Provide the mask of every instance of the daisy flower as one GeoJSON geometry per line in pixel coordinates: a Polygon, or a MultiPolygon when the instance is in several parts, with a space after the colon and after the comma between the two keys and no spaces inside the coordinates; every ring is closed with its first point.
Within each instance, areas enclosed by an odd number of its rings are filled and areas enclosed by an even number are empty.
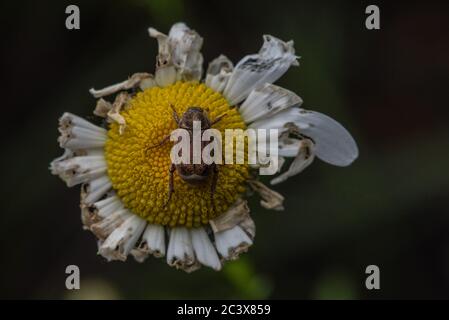
{"type": "Polygon", "coordinates": [[[90,89],[91,94],[98,99],[94,112],[96,116],[104,118],[104,127],[93,124],[71,113],[64,113],[59,121],[59,144],[65,151],[63,155],[50,163],[50,171],[65,181],[68,187],[81,184],[81,215],[84,228],[90,230],[98,239],[98,253],[108,260],[126,260],[129,255],[142,263],[148,256],[165,257],[169,265],[191,273],[203,265],[219,271],[225,261],[236,259],[254,243],[255,225],[246,201],[248,195],[255,192],[260,195],[262,207],[282,211],[284,197],[259,181],[253,166],[246,164],[221,164],[212,206],[210,196],[210,181],[196,185],[189,184],[175,173],[173,179],[175,188],[170,200],[166,204],[171,162],[170,155],[171,143],[157,145],[178,126],[173,119],[172,107],[181,115],[192,106],[200,106],[212,119],[227,114],[212,127],[222,132],[226,129],[277,129],[279,133],[278,152],[281,162],[286,158],[293,158],[289,167],[274,178],[270,183],[277,184],[302,171],[317,157],[333,165],[347,166],[358,157],[357,146],[350,134],[337,122],[326,115],[300,108],[302,101],[295,93],[273,84],[292,66],[299,66],[292,41],[286,42],[269,35],[263,36],[263,45],[258,53],[246,56],[235,65],[223,54],[210,62],[203,80],[203,57],[200,51],[203,41],[199,34],[182,23],[176,23],[170,30],[168,36],[150,27],[149,35],[157,40],[159,48],[154,75],[147,73],[136,73],[124,81],[100,90],[90,89]]]}

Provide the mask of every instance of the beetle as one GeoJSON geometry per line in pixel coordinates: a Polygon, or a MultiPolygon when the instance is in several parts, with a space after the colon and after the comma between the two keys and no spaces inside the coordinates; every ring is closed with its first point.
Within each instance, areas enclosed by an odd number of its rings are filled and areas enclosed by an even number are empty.
{"type": "MultiPolygon", "coordinates": [[[[201,159],[201,164],[184,164],[186,163],[177,164],[171,163],[169,170],[169,178],[168,197],[163,207],[167,206],[174,192],[174,174],[176,171],[182,180],[192,185],[198,185],[206,182],[209,176],[211,176],[210,197],[213,211],[215,210],[214,201],[213,201],[219,174],[217,163],[207,164],[201,159]]],[[[201,133],[205,130],[210,129],[215,124],[219,122],[226,114],[226,113],[219,116],[214,120],[210,120],[205,109],[197,106],[191,106],[180,117],[171,103],[170,106],[173,112],[173,118],[179,128],[187,130],[192,138],[193,134],[193,127],[194,121],[199,121],[201,124],[201,133]]],[[[170,135],[167,135],[161,142],[151,147],[151,148],[158,147],[169,141],[170,135]]],[[[204,141],[201,141],[201,153],[208,142],[204,141]]],[[[190,150],[193,150],[193,139],[190,139],[190,150]]]]}

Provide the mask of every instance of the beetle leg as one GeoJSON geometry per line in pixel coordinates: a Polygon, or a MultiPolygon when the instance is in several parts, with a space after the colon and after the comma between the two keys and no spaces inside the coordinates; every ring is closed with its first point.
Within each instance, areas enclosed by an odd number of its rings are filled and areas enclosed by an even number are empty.
{"type": "Polygon", "coordinates": [[[161,146],[168,142],[170,138],[171,135],[166,135],[160,142],[156,144],[149,147],[147,148],[150,149],[161,146]]]}
{"type": "Polygon", "coordinates": [[[178,126],[179,126],[180,120],[178,113],[177,113],[175,108],[174,108],[173,104],[170,104],[170,108],[172,109],[173,113],[173,117],[178,126]]]}
{"type": "Polygon", "coordinates": [[[227,115],[225,112],[224,114],[223,114],[219,116],[213,120],[211,122],[211,126],[219,122],[223,117],[227,115]]]}
{"type": "Polygon", "coordinates": [[[168,193],[168,197],[164,205],[165,208],[168,204],[174,191],[174,172],[176,171],[176,167],[175,164],[172,163],[169,170],[169,184],[168,193]]]}
{"type": "Polygon", "coordinates": [[[215,207],[214,196],[218,179],[219,171],[218,166],[214,163],[212,163],[211,167],[213,171],[211,186],[210,191],[210,199],[213,212],[215,212],[215,207]]]}

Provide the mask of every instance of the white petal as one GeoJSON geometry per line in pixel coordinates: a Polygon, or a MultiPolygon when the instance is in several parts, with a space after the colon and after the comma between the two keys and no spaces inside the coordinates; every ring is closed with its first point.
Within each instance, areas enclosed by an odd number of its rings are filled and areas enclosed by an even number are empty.
{"type": "Polygon", "coordinates": [[[105,143],[107,138],[106,131],[101,133],[90,131],[90,130],[78,127],[76,127],[63,131],[58,139],[61,148],[68,148],[72,150],[77,150],[93,148],[98,148],[103,147],[105,143]]]}
{"type": "Polygon", "coordinates": [[[105,239],[117,228],[126,220],[132,215],[128,210],[123,208],[118,208],[120,209],[115,210],[110,214],[103,219],[98,222],[91,225],[90,230],[100,239],[105,239]]]}
{"type": "Polygon", "coordinates": [[[197,259],[200,263],[213,269],[217,271],[221,270],[221,263],[219,259],[218,255],[207,234],[203,227],[191,229],[190,233],[191,233],[193,247],[195,255],[197,259]]]}
{"type": "Polygon", "coordinates": [[[269,35],[265,35],[263,45],[258,54],[249,55],[243,58],[236,66],[223,93],[231,105],[235,105],[245,99],[253,89],[264,83],[273,83],[285,73],[291,65],[298,65],[292,41],[286,42],[269,35]]]}
{"type": "Polygon", "coordinates": [[[358,149],[356,143],[348,131],[339,123],[326,115],[314,111],[300,110],[301,118],[296,124],[301,128],[300,133],[312,138],[315,144],[314,151],[317,157],[324,161],[337,166],[349,166],[358,156],[358,149]]]}
{"type": "Polygon", "coordinates": [[[297,153],[295,158],[291,164],[288,170],[270,181],[272,185],[278,184],[297,174],[301,172],[313,162],[314,158],[314,151],[313,143],[307,139],[302,140],[298,140],[290,145],[298,146],[296,150],[297,153]]]}
{"type": "Polygon", "coordinates": [[[117,196],[111,195],[102,200],[96,202],[90,205],[85,203],[82,201],[81,205],[82,211],[82,220],[84,225],[88,228],[93,224],[100,221],[114,212],[118,210],[123,208],[123,204],[117,196]]]}
{"type": "Polygon", "coordinates": [[[52,174],[55,175],[59,175],[60,169],[59,163],[64,162],[69,159],[74,157],[75,155],[73,151],[69,149],[65,148],[64,151],[63,155],[62,155],[59,157],[54,159],[50,164],[49,168],[52,174]]]}
{"type": "Polygon", "coordinates": [[[195,80],[200,81],[202,74],[203,57],[200,51],[202,46],[203,40],[196,31],[189,28],[183,23],[175,23],[172,27],[169,33],[169,43],[170,45],[172,62],[177,68],[182,80],[186,80],[188,81],[195,80]]]}
{"type": "Polygon", "coordinates": [[[146,242],[148,247],[149,252],[157,257],[161,257],[165,256],[166,251],[165,238],[165,232],[164,228],[160,225],[151,225],[149,224],[146,229],[143,238],[146,242]]]}
{"type": "Polygon", "coordinates": [[[123,204],[119,198],[115,195],[111,195],[113,196],[108,197],[103,200],[96,202],[95,202],[93,206],[98,210],[98,213],[99,217],[104,218],[108,216],[113,213],[113,212],[123,208],[123,204]]]}
{"type": "Polygon", "coordinates": [[[286,89],[272,84],[267,83],[262,86],[253,90],[240,107],[239,110],[246,123],[249,123],[257,120],[263,117],[269,117],[281,111],[294,106],[300,106],[302,103],[302,99],[294,93],[286,89]]]}
{"type": "Polygon", "coordinates": [[[170,230],[170,237],[168,249],[167,254],[167,263],[171,266],[181,269],[187,272],[191,272],[196,270],[201,266],[197,262],[194,255],[190,232],[186,228],[182,227],[176,227],[171,229],[170,230]]]}
{"type": "Polygon", "coordinates": [[[104,175],[90,181],[82,185],[81,199],[82,203],[88,205],[92,204],[98,200],[106,194],[112,187],[111,181],[108,176],[104,175]]]}
{"type": "Polygon", "coordinates": [[[300,123],[302,116],[300,113],[301,109],[293,107],[279,112],[273,116],[260,118],[259,120],[255,121],[249,125],[250,128],[259,129],[278,129],[280,134],[288,130],[287,124],[291,123],[297,125],[297,126],[301,125],[300,129],[307,125],[304,123],[300,123]]]}
{"type": "Polygon", "coordinates": [[[231,229],[229,229],[215,233],[215,243],[217,250],[224,259],[229,260],[233,260],[237,259],[240,253],[246,252],[253,242],[243,230],[240,226],[236,226],[231,229]]]}
{"type": "Polygon", "coordinates": [[[353,162],[358,156],[358,149],[354,140],[347,130],[340,124],[331,118],[323,114],[294,107],[282,111],[269,118],[262,118],[252,123],[249,127],[252,128],[278,129],[280,133],[284,132],[288,130],[287,124],[293,124],[298,128],[298,132],[303,135],[312,139],[314,143],[314,153],[322,160],[331,164],[339,166],[347,166],[353,162]]]}
{"type": "Polygon", "coordinates": [[[313,143],[309,139],[303,138],[305,139],[291,138],[288,134],[286,135],[284,134],[279,137],[278,144],[278,155],[284,157],[295,157],[299,154],[300,148],[310,147],[308,151],[312,152],[313,143]]]}
{"type": "Polygon", "coordinates": [[[91,156],[99,156],[104,157],[104,148],[94,148],[96,149],[92,149],[82,150],[80,151],[80,155],[91,156]]]}
{"type": "Polygon", "coordinates": [[[100,133],[104,133],[106,130],[97,126],[82,118],[71,113],[66,112],[63,115],[59,120],[60,129],[63,129],[77,127],[87,129],[91,131],[100,133]]]}
{"type": "Polygon", "coordinates": [[[287,131],[286,123],[293,123],[297,124],[301,120],[300,109],[295,107],[293,107],[279,112],[271,117],[265,117],[258,120],[249,125],[250,128],[256,129],[260,128],[269,129],[278,129],[280,134],[287,131]]]}
{"type": "Polygon", "coordinates": [[[219,57],[211,61],[208,68],[205,83],[208,87],[212,88],[216,92],[222,93],[225,88],[232,73],[233,65],[231,61],[224,55],[220,55],[219,57]]]}
{"type": "Polygon", "coordinates": [[[130,216],[116,229],[115,229],[101,245],[99,249],[99,254],[106,258],[109,261],[114,260],[118,260],[125,261],[128,255],[135,245],[137,241],[141,235],[146,225],[146,221],[142,219],[138,216],[130,213],[130,216]]]}
{"type": "Polygon", "coordinates": [[[288,157],[296,157],[303,143],[302,140],[296,139],[288,139],[288,141],[282,140],[279,141],[279,147],[278,154],[279,156],[288,157]]]}
{"type": "Polygon", "coordinates": [[[165,238],[165,230],[163,226],[151,224],[147,224],[146,228],[142,236],[141,244],[135,249],[131,251],[134,257],[138,262],[142,262],[151,254],[158,258],[165,256],[166,251],[165,238]]]}
{"type": "Polygon", "coordinates": [[[70,158],[66,156],[63,160],[59,159],[57,161],[53,161],[51,165],[52,173],[58,175],[61,179],[65,181],[68,187],[71,187],[78,184],[88,182],[92,180],[103,176],[106,174],[107,168],[106,162],[103,156],[81,156],[70,158]]]}

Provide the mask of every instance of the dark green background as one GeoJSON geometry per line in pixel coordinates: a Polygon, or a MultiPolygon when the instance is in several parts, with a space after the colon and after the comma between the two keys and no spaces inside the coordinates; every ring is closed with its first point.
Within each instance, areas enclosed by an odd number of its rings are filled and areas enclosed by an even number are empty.
{"type": "Polygon", "coordinates": [[[448,298],[449,284],[449,129],[448,125],[449,11],[445,2],[375,2],[381,7],[381,31],[367,31],[364,24],[366,3],[353,1],[232,1],[135,0],[131,1],[4,1],[0,4],[1,31],[1,94],[0,137],[1,141],[0,262],[0,298],[306,298],[310,299],[331,298],[448,298]],[[298,93],[305,100],[304,107],[328,114],[346,126],[358,142],[361,157],[349,168],[337,168],[317,161],[302,174],[279,186],[278,190],[286,196],[286,211],[281,213],[261,210],[257,199],[250,200],[258,230],[255,245],[239,262],[230,263],[219,273],[206,269],[189,275],[168,267],[164,261],[150,258],[144,263],[108,263],[96,254],[96,245],[93,235],[82,230],[79,215],[79,187],[67,189],[63,182],[48,173],[48,163],[62,152],[57,145],[57,119],[65,110],[85,116],[91,115],[95,102],[87,89],[115,83],[138,71],[153,72],[157,47],[156,41],[147,36],[147,27],[152,26],[166,33],[175,21],[184,21],[204,37],[203,53],[206,63],[223,52],[235,62],[246,54],[257,52],[262,42],[261,34],[271,34],[285,40],[294,39],[301,66],[290,70],[278,83],[298,93]],[[76,263],[81,269],[81,291],[71,293],[65,289],[65,266],[76,263]],[[74,3],[81,9],[81,31],[65,30],[65,6],[74,3]],[[365,290],[365,267],[371,264],[379,265],[381,272],[381,291],[365,290]]]}

